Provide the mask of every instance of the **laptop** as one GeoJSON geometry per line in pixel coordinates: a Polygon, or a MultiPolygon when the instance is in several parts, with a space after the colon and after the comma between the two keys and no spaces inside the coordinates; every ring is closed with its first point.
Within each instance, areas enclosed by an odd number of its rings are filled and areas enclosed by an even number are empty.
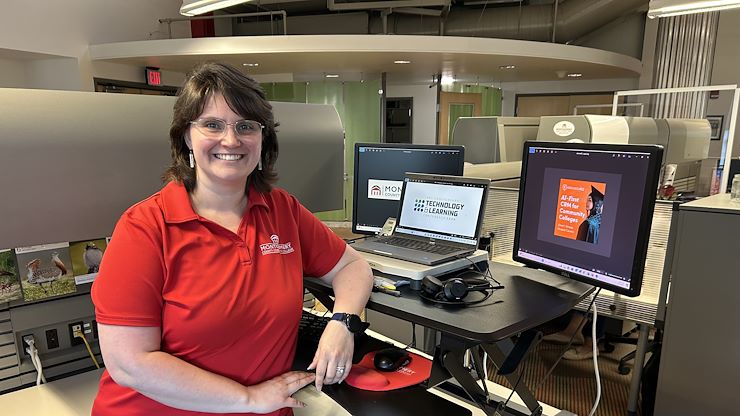
{"type": "Polygon", "coordinates": [[[436,265],[468,256],[477,249],[490,179],[454,176],[407,173],[403,184],[396,227],[390,236],[376,236],[354,242],[351,246],[359,251],[385,256],[427,265],[436,265]]]}

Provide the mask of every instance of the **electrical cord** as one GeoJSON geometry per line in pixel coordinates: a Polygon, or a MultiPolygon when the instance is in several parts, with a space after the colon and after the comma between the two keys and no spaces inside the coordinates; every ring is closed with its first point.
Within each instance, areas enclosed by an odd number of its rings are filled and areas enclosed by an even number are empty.
{"type": "Polygon", "coordinates": [[[472,266],[474,271],[486,279],[490,279],[499,286],[504,286],[494,278],[489,268],[487,268],[485,272],[480,269],[476,263],[471,260],[466,256],[456,256],[457,259],[463,259],[468,261],[472,266]]]}
{"type": "MultiPolygon", "coordinates": [[[[592,337],[593,359],[594,369],[596,380],[596,385],[597,389],[596,396],[593,406],[588,416],[593,416],[597,409],[600,401],[601,395],[601,383],[598,365],[598,352],[596,332],[597,313],[597,309],[595,304],[592,300],[593,315],[592,322],[592,337]]],[[[598,293],[594,295],[594,302],[596,297],[598,293]]]]}
{"type": "MultiPolygon", "coordinates": [[[[533,394],[538,390],[554,370],[560,361],[563,357],[564,353],[569,349],[573,342],[578,332],[577,330],[572,334],[570,339],[561,352],[556,360],[546,373],[544,377],[540,381],[532,390],[533,394]]],[[[595,301],[599,294],[602,288],[598,288],[593,297],[587,309],[587,311],[593,307],[595,307],[595,301]]],[[[578,328],[581,328],[583,324],[587,318],[587,314],[584,314],[578,328]]]]}
{"type": "Polygon", "coordinates": [[[100,366],[95,357],[89,344],[89,343],[84,335],[81,331],[80,331],[75,330],[73,334],[75,338],[79,338],[83,341],[92,360],[97,369],[100,369],[100,366]]]}
{"type": "Polygon", "coordinates": [[[43,367],[40,358],[38,354],[38,350],[35,346],[35,341],[33,337],[25,339],[25,343],[29,346],[25,349],[28,354],[35,369],[36,369],[37,373],[36,386],[46,382],[45,376],[43,374],[43,367]]]}
{"type": "Polygon", "coordinates": [[[412,337],[411,342],[404,347],[403,348],[404,350],[408,350],[410,348],[416,348],[417,341],[416,338],[415,323],[411,321],[412,329],[412,337]]]}
{"type": "Polygon", "coordinates": [[[32,361],[35,361],[37,370],[37,377],[36,384],[39,385],[43,383],[45,384],[47,382],[45,377],[43,373],[43,366],[40,358],[37,349],[34,349],[32,355],[32,361]]]}

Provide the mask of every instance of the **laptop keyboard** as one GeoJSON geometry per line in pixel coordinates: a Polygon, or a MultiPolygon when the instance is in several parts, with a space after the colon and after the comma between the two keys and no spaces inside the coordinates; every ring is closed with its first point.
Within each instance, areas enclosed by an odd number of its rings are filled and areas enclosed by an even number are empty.
{"type": "Polygon", "coordinates": [[[399,247],[408,248],[441,255],[449,254],[460,250],[460,248],[451,246],[432,244],[427,243],[410,239],[395,237],[391,236],[378,239],[379,242],[399,247]]]}

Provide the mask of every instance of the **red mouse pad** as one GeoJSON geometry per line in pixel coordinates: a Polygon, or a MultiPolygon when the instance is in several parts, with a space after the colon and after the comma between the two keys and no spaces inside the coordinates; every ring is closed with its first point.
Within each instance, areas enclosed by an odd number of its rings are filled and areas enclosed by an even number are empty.
{"type": "Polygon", "coordinates": [[[409,352],[410,362],[405,366],[400,367],[396,370],[391,372],[383,372],[376,370],[373,363],[376,350],[366,354],[359,363],[353,365],[351,371],[345,380],[349,385],[359,389],[373,391],[386,391],[398,389],[418,384],[428,379],[431,373],[432,361],[416,354],[409,352]]]}

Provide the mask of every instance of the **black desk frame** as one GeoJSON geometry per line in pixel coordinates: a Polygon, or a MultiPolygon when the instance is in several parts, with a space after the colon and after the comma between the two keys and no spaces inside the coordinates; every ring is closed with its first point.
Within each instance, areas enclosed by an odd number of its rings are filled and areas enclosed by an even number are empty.
{"type": "MultiPolygon", "coordinates": [[[[515,266],[490,262],[490,267],[493,274],[505,287],[477,307],[457,309],[449,309],[422,301],[414,291],[405,288],[400,298],[381,293],[373,293],[367,305],[369,309],[440,331],[441,340],[435,351],[431,375],[426,387],[434,387],[451,378],[455,379],[473,402],[490,414],[498,408],[498,404],[492,401],[463,364],[463,358],[467,350],[479,346],[487,352],[498,369],[534,416],[541,416],[542,408],[527,385],[521,380],[518,365],[527,354],[541,339],[541,334],[530,329],[566,313],[591,292],[594,287],[546,272],[515,266]],[[520,335],[515,345],[511,337],[520,335]]],[[[328,308],[333,309],[332,288],[317,279],[306,278],[304,282],[305,287],[328,308]]],[[[472,354],[476,369],[483,369],[479,354],[472,354]]]]}

